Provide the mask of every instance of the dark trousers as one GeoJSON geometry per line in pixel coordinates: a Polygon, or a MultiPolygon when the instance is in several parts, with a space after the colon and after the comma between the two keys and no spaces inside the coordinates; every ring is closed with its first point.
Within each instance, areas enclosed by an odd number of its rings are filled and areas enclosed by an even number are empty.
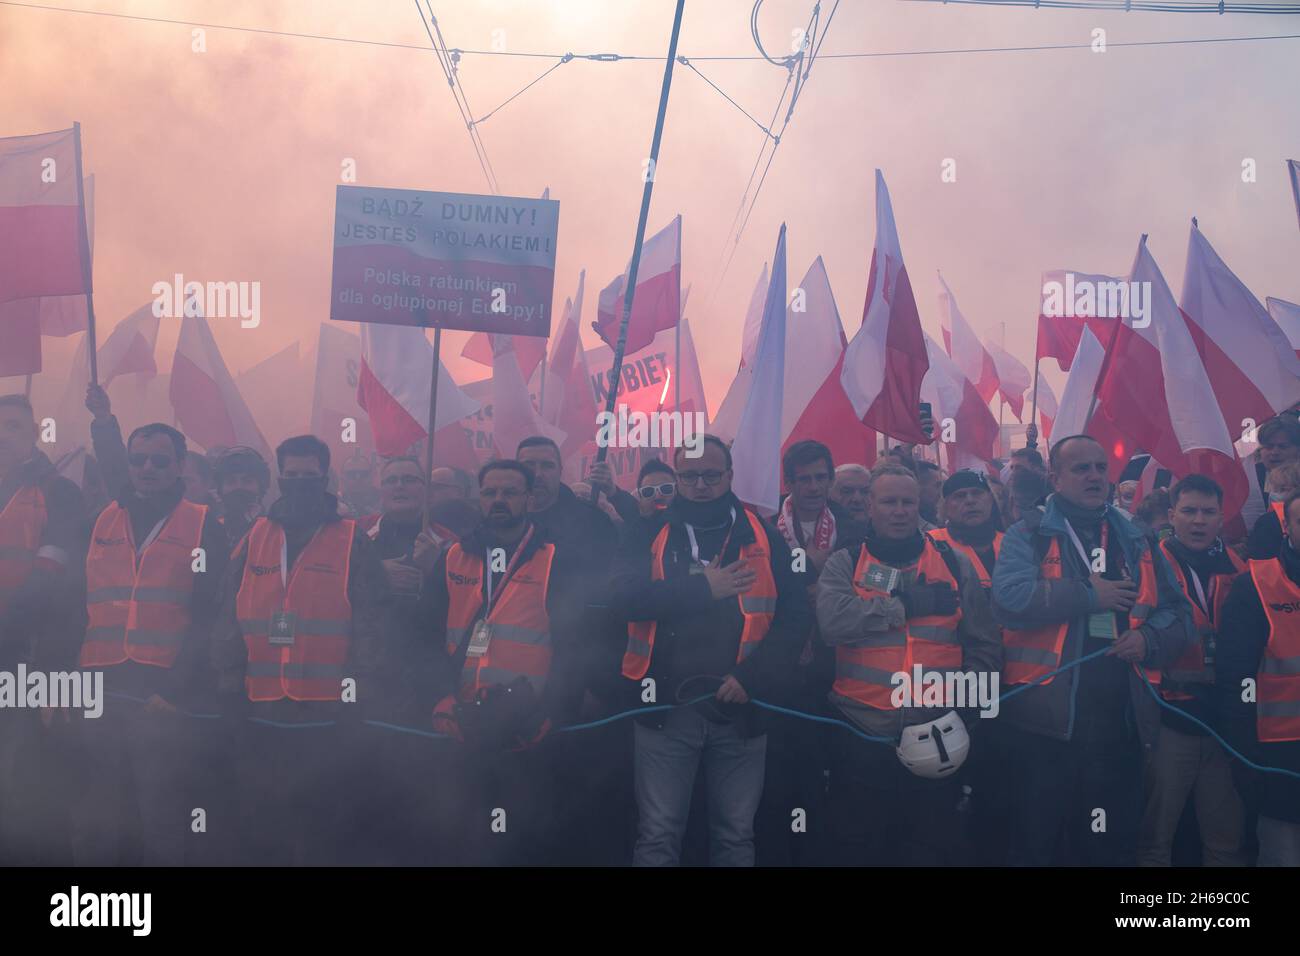
{"type": "MultiPolygon", "coordinates": [[[[756,864],[760,866],[817,866],[822,862],[827,828],[826,794],[828,726],[778,714],[769,726],[763,795],[755,821],[756,864]]],[[[809,712],[817,709],[805,704],[801,709],[809,712]]]]}
{"type": "Polygon", "coordinates": [[[1008,764],[1013,808],[1009,863],[1021,866],[1080,865],[1116,867],[1134,865],[1142,807],[1142,749],[1135,736],[1108,742],[1060,741],[1013,729],[1010,735],[1016,759],[1008,764]]]}
{"type": "Polygon", "coordinates": [[[190,718],[178,714],[145,713],[141,704],[110,698],[100,718],[88,719],[75,714],[77,758],[84,775],[72,805],[70,830],[74,863],[79,866],[110,866],[128,864],[177,867],[185,862],[185,851],[197,802],[192,786],[193,727],[190,718]]]}
{"type": "MultiPolygon", "coordinates": [[[[80,776],[75,770],[75,723],[64,724],[60,715],[50,728],[42,727],[37,710],[0,710],[0,866],[66,866],[72,861],[68,832],[68,811],[72,796],[80,787],[80,776]]],[[[78,712],[73,712],[72,721],[79,722],[83,719],[78,712]]]]}
{"type": "Polygon", "coordinates": [[[917,777],[900,763],[893,747],[862,740],[845,729],[837,727],[830,738],[830,786],[828,796],[830,827],[828,862],[838,865],[867,866],[936,866],[969,864],[970,852],[963,815],[958,810],[961,788],[957,777],[934,780],[917,777]]]}
{"type": "Polygon", "coordinates": [[[244,865],[331,865],[344,861],[349,854],[349,843],[356,835],[348,826],[355,813],[358,768],[352,739],[337,723],[326,726],[280,727],[246,720],[234,730],[235,757],[233,761],[237,791],[239,850],[235,862],[244,865]]]}
{"type": "Polygon", "coordinates": [[[433,739],[386,728],[363,726],[355,730],[359,746],[354,749],[358,763],[351,813],[342,825],[342,861],[352,865],[411,866],[445,865],[450,862],[436,845],[434,816],[442,811],[437,802],[438,791],[448,783],[439,778],[440,755],[454,745],[450,741],[433,739]]]}

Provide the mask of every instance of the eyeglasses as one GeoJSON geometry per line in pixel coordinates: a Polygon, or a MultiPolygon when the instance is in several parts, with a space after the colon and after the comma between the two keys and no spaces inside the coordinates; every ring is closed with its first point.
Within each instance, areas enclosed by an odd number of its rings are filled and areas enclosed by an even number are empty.
{"type": "Polygon", "coordinates": [[[424,480],[419,475],[391,475],[382,479],[381,484],[385,487],[393,488],[402,485],[410,486],[423,484],[424,480]]]}
{"type": "Polygon", "coordinates": [[[679,482],[688,486],[698,484],[702,479],[705,485],[712,487],[718,485],[725,473],[718,471],[708,471],[704,472],[679,472],[677,476],[679,482]]]}
{"type": "Polygon", "coordinates": [[[155,468],[160,469],[164,469],[175,463],[173,458],[164,454],[155,454],[133,453],[128,456],[128,461],[131,466],[137,468],[143,468],[147,462],[152,463],[155,468]]]}
{"type": "Polygon", "coordinates": [[[666,483],[657,485],[640,487],[638,491],[639,496],[644,499],[651,499],[657,495],[661,497],[668,497],[675,494],[675,485],[671,483],[666,483]]]}

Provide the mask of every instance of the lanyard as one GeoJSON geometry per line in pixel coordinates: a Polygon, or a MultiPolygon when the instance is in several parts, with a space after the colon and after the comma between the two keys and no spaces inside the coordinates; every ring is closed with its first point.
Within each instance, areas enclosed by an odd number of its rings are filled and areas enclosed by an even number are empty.
{"type": "Polygon", "coordinates": [[[1206,616],[1213,622],[1214,616],[1211,604],[1214,598],[1217,582],[1214,576],[1211,576],[1208,600],[1197,573],[1194,569],[1188,566],[1189,576],[1196,592],[1196,596],[1206,616]]]}
{"type": "MultiPolygon", "coordinates": [[[[1069,536],[1084,564],[1085,571],[1090,573],[1092,562],[1081,541],[1068,519],[1065,525],[1069,536]]],[[[1100,548],[1105,552],[1108,540],[1108,525],[1103,517],[1100,536],[1100,548]]]]}
{"type": "MultiPolygon", "coordinates": [[[[685,528],[687,532],[692,554],[692,560],[704,567],[709,567],[709,562],[700,559],[698,543],[692,524],[686,523],[685,528]]],[[[715,559],[718,563],[724,559],[726,550],[729,543],[736,524],[736,513],[734,508],[730,509],[731,525],[715,559]]]]}
{"type": "Polygon", "coordinates": [[[171,515],[167,515],[158,521],[150,532],[136,550],[137,556],[141,555],[158,536],[171,515]]]}
{"type": "MultiPolygon", "coordinates": [[[[497,601],[517,567],[519,561],[535,530],[535,525],[530,525],[526,533],[519,543],[503,574],[501,585],[495,596],[497,601]]],[[[488,618],[493,610],[495,604],[492,581],[493,573],[491,569],[492,553],[493,548],[486,548],[485,574],[486,595],[484,619],[488,618]]]]}

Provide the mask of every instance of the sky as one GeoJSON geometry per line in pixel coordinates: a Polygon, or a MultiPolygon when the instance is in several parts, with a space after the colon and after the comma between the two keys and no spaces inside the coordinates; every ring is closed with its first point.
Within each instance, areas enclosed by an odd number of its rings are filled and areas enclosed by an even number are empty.
{"type": "MultiPolygon", "coordinates": [[[[1176,296],[1181,287],[1190,216],[1254,294],[1300,301],[1300,236],[1283,160],[1300,156],[1300,39],[1123,47],[1124,42],[1300,34],[1300,17],[1080,11],[879,0],[842,0],[728,268],[734,220],[765,134],[736,107],[685,66],[675,68],[649,220],[649,233],[683,215],[683,281],[694,286],[687,309],[711,406],[715,411],[737,366],[745,306],[782,223],[788,224],[789,286],[822,254],[848,336],[860,325],[874,230],[873,169],[883,169],[924,327],[938,339],[938,269],[977,332],[1031,362],[1041,272],[1053,269],[1124,275],[1142,232],[1176,296]],[[920,51],[1090,43],[1104,29],[1107,49],[927,54],[920,51]],[[1242,161],[1255,161],[1256,182],[1243,182],[1242,161]],[[955,161],[956,182],[940,178],[948,159],[955,161]],[[893,55],[836,59],[829,55],[862,52],[893,55]]],[[[82,125],[85,170],[96,176],[95,304],[102,342],[117,321],[150,300],[154,281],[260,281],[262,324],[247,330],[235,319],[212,321],[231,370],[244,370],[296,340],[308,351],[328,310],[334,195],[345,159],[355,159],[358,184],[480,194],[489,190],[413,2],[323,0],[54,0],[44,8],[0,2],[0,137],[82,125]],[[192,26],[95,14],[121,14],[377,41],[367,44],[207,28],[197,53],[192,26]]],[[[558,311],[587,268],[586,345],[594,345],[595,292],[623,270],[631,251],[663,71],[662,60],[574,61],[562,65],[478,126],[504,195],[536,197],[547,187],[561,204],[554,307],[558,311]]],[[[431,0],[447,44],[467,50],[664,56],[672,24],[673,0],[431,0]]],[[[751,0],[687,0],[679,52],[688,57],[757,55],[749,28],[751,0]]],[[[557,61],[465,53],[458,72],[476,117],[488,113],[557,61]]],[[[764,60],[699,61],[696,67],[764,125],[771,117],[787,73],[764,60]]],[[[814,0],[764,0],[758,21],[764,46],[782,56],[810,16],[814,0]]],[[[34,394],[57,394],[73,342],[46,339],[46,367],[34,394]]],[[[458,356],[464,333],[444,336],[448,368],[463,383],[487,372],[458,356]]],[[[164,320],[157,353],[162,370],[169,366],[180,320],[164,320]]],[[[822,0],[822,24],[835,0],[822,0]]]]}

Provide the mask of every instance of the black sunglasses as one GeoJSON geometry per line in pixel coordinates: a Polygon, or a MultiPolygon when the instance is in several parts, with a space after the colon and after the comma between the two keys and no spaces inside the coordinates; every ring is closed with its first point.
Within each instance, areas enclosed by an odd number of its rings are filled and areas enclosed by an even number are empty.
{"type": "Polygon", "coordinates": [[[657,485],[646,486],[638,488],[638,494],[645,499],[651,499],[657,494],[662,497],[668,497],[675,493],[675,485],[671,483],[666,483],[657,485]]]}

